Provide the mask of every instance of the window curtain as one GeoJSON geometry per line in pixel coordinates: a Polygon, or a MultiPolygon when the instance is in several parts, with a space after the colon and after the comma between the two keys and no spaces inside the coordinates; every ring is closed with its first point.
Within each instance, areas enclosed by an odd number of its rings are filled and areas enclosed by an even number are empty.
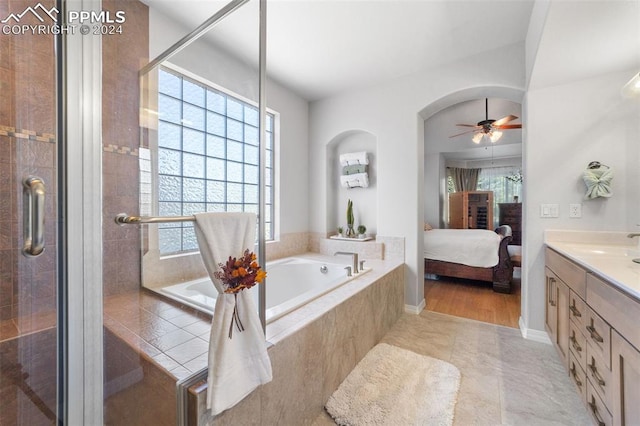
{"type": "Polygon", "coordinates": [[[478,186],[479,176],[482,169],[476,168],[466,168],[448,167],[447,170],[453,182],[455,191],[453,192],[470,191],[476,191],[478,186]]]}

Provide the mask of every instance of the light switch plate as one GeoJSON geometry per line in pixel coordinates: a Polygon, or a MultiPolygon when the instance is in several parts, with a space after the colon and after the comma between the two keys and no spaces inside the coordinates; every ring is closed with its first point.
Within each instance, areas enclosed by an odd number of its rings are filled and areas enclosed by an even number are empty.
{"type": "Polygon", "coordinates": [[[540,207],[540,217],[545,218],[557,218],[559,215],[559,208],[558,204],[541,204],[540,207]]]}

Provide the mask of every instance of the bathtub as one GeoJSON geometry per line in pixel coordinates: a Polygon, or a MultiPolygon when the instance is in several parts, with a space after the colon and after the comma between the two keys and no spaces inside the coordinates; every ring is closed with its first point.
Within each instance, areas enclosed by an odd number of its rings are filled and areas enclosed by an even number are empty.
{"type": "MultiPolygon", "coordinates": [[[[338,287],[370,270],[366,268],[358,274],[348,277],[345,268],[347,264],[338,262],[335,258],[329,256],[325,259],[297,256],[266,263],[267,274],[266,321],[271,322],[338,287]]],[[[158,291],[162,294],[205,313],[213,314],[217,293],[209,277],[160,288],[158,291]]],[[[254,301],[258,306],[258,285],[248,290],[254,296],[254,301]]]]}

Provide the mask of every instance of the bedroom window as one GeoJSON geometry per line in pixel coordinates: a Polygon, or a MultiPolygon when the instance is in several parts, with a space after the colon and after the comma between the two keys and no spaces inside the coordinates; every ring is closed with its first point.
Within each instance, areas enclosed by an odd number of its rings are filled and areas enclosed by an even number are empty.
{"type": "MultiPolygon", "coordinates": [[[[198,212],[227,211],[245,211],[258,213],[259,145],[259,112],[257,107],[227,92],[187,77],[167,68],[159,70],[158,129],[158,200],[160,216],[191,215],[198,212]]],[[[194,251],[198,249],[193,223],[178,223],[160,224],[158,228],[159,249],[161,254],[194,251]]],[[[267,210],[265,220],[266,240],[273,240],[274,184],[274,114],[267,114],[266,183],[265,193],[267,210]]]]}
{"type": "Polygon", "coordinates": [[[479,191],[492,191],[494,202],[494,221],[499,220],[499,215],[498,204],[503,203],[513,203],[515,199],[522,200],[522,183],[523,179],[521,167],[510,166],[504,167],[482,168],[479,175],[477,189],[479,191]]]}

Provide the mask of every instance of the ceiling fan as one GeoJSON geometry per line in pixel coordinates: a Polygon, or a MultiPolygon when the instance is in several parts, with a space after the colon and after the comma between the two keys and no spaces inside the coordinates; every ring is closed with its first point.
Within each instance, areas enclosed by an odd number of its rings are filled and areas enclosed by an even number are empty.
{"type": "Polygon", "coordinates": [[[470,133],[474,133],[472,141],[478,145],[485,135],[492,143],[497,142],[503,134],[501,130],[514,129],[518,129],[523,126],[520,124],[506,124],[518,118],[517,116],[511,115],[506,116],[498,120],[490,119],[488,117],[488,98],[485,98],[485,120],[479,121],[476,125],[466,124],[456,124],[457,126],[472,127],[473,129],[450,136],[451,138],[470,133]]]}

